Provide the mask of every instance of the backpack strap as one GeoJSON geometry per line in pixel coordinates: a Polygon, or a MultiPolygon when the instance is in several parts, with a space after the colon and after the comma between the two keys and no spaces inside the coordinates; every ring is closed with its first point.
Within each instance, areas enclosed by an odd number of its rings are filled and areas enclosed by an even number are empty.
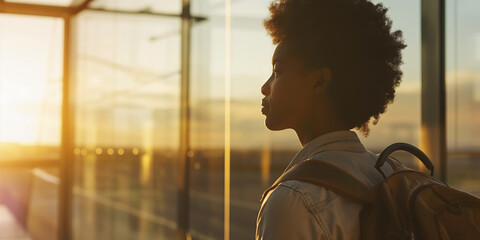
{"type": "Polygon", "coordinates": [[[278,178],[274,184],[263,193],[261,201],[262,202],[270,191],[277,187],[282,182],[289,180],[297,180],[314,184],[331,190],[339,194],[363,203],[369,203],[373,202],[369,193],[369,187],[368,187],[350,174],[338,167],[330,163],[324,161],[310,160],[306,160],[295,165],[278,178]]]}
{"type": "Polygon", "coordinates": [[[381,169],[385,162],[389,157],[390,154],[396,151],[402,150],[408,152],[416,157],[424,164],[426,168],[430,170],[431,174],[431,176],[434,176],[434,165],[432,162],[425,153],[424,153],[419,149],[414,146],[407,143],[394,143],[389,146],[383,150],[381,154],[379,156],[375,165],[375,168],[382,174],[385,179],[387,177],[386,176],[381,169]]]}

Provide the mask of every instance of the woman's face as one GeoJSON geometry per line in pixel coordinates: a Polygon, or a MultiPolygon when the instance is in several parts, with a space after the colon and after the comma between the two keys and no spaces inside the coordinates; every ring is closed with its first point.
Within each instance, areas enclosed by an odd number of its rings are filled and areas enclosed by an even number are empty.
{"type": "Polygon", "coordinates": [[[272,60],[273,70],[272,74],[265,84],[261,87],[261,93],[265,96],[262,100],[262,112],[266,117],[265,123],[268,129],[273,130],[281,130],[289,128],[295,129],[302,124],[307,117],[309,117],[309,113],[312,109],[313,97],[311,82],[307,80],[308,73],[303,61],[294,55],[289,47],[288,42],[282,41],[276,48],[272,60]]]}

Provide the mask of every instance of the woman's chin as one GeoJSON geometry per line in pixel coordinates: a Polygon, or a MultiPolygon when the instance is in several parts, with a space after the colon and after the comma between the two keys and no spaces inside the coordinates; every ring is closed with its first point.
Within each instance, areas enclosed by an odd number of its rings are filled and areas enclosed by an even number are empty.
{"type": "Polygon", "coordinates": [[[283,126],[277,122],[274,121],[274,119],[270,118],[267,116],[265,120],[265,125],[269,130],[276,131],[283,130],[287,128],[283,126]]]}

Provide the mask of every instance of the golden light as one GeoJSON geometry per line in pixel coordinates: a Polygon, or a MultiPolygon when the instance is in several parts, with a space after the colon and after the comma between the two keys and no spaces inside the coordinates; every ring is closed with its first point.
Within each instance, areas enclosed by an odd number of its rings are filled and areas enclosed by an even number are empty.
{"type": "Polygon", "coordinates": [[[132,149],[133,156],[134,155],[138,155],[139,153],[139,149],[135,147],[135,148],[132,149]]]}
{"type": "Polygon", "coordinates": [[[201,166],[202,165],[198,162],[195,162],[194,164],[194,168],[195,170],[199,170],[201,166]]]}
{"type": "Polygon", "coordinates": [[[14,142],[24,144],[36,144],[59,145],[60,141],[62,68],[63,23],[62,19],[43,17],[23,16],[11,14],[1,14],[0,19],[0,142],[14,142]]]}
{"type": "Polygon", "coordinates": [[[96,148],[95,152],[96,152],[97,155],[101,155],[103,151],[102,148],[96,148]]]}
{"type": "Polygon", "coordinates": [[[109,155],[113,155],[114,153],[114,149],[110,148],[108,148],[107,153],[109,155]]]}
{"type": "Polygon", "coordinates": [[[124,155],[125,152],[123,148],[119,148],[117,151],[117,154],[121,156],[124,155]]]}
{"type": "Polygon", "coordinates": [[[88,153],[87,149],[82,149],[80,153],[81,153],[82,156],[86,156],[88,153]]]}
{"type": "Polygon", "coordinates": [[[80,149],[76,148],[73,150],[74,155],[79,155],[80,153],[80,149]]]}

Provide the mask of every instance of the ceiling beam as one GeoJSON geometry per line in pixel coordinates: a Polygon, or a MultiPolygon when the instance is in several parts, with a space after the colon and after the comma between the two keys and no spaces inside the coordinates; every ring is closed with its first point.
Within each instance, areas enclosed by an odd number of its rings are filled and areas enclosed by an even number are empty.
{"type": "MultiPolygon", "coordinates": [[[[185,17],[180,14],[164,13],[146,11],[131,11],[115,10],[100,8],[89,8],[89,4],[94,0],[73,0],[72,6],[68,7],[47,5],[33,4],[18,3],[6,2],[4,0],[0,0],[0,13],[20,14],[41,16],[56,17],[66,18],[75,15],[84,10],[98,11],[121,14],[138,14],[158,16],[167,17],[185,17]]],[[[206,17],[196,16],[186,16],[196,22],[200,22],[206,20],[206,17]]]]}
{"type": "Polygon", "coordinates": [[[0,0],[0,13],[20,14],[41,16],[66,18],[77,14],[88,7],[88,6],[92,0],[75,0],[72,2],[72,6],[68,7],[36,4],[15,3],[11,2],[5,2],[4,0],[0,0]]]}
{"type": "Polygon", "coordinates": [[[73,14],[77,14],[88,7],[89,5],[93,0],[73,0],[72,3],[72,4],[73,9],[74,7],[73,14]]]}
{"type": "Polygon", "coordinates": [[[90,1],[88,0],[71,0],[71,2],[70,6],[75,7],[79,6],[83,4],[87,1],[90,1]]]}
{"type": "Polygon", "coordinates": [[[59,17],[64,18],[69,17],[72,13],[73,8],[67,7],[32,4],[16,3],[6,2],[0,0],[0,13],[21,14],[41,16],[55,17],[59,17]]]}
{"type": "MultiPolygon", "coordinates": [[[[185,16],[181,14],[168,13],[154,12],[146,10],[136,11],[116,10],[109,9],[103,8],[86,8],[85,10],[93,11],[97,11],[110,13],[123,14],[129,14],[144,15],[148,15],[164,17],[169,17],[184,18],[185,16]]],[[[200,22],[208,19],[206,17],[196,16],[192,16],[186,16],[186,18],[188,18],[194,21],[195,22],[200,22]]]]}

